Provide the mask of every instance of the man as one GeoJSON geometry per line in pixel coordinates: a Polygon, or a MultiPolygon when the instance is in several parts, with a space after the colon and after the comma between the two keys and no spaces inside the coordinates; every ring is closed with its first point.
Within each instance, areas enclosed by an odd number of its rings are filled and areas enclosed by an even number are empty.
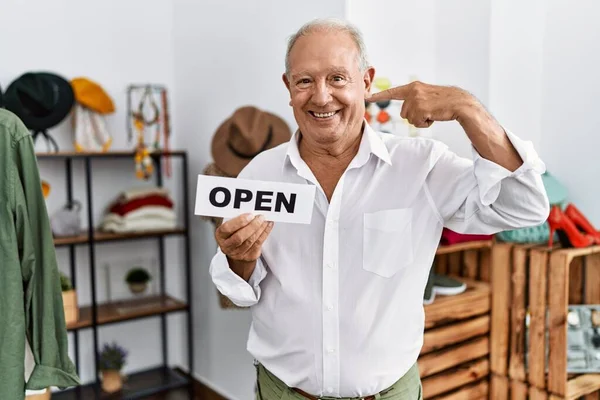
{"type": "Polygon", "coordinates": [[[489,233],[541,224],[548,216],[549,206],[540,175],[546,169],[529,143],[504,130],[474,97],[459,88],[435,86],[416,82],[371,95],[370,91],[375,71],[369,66],[360,32],[346,23],[320,19],[304,26],[290,39],[283,78],[299,128],[288,143],[259,154],[240,174],[241,178],[315,185],[317,190],[311,225],[276,224],[245,214],[224,222],[215,233],[219,248],[209,269],[217,288],[239,306],[252,306],[253,321],[247,347],[257,361],[258,397],[265,400],[321,398],[412,399],[423,398],[416,362],[422,345],[424,324],[423,292],[443,227],[465,233],[489,233]],[[427,127],[436,121],[458,120],[474,147],[474,161],[459,158],[440,142],[422,138],[405,138],[375,132],[364,122],[364,100],[403,99],[402,116],[417,127],[427,127]]]}

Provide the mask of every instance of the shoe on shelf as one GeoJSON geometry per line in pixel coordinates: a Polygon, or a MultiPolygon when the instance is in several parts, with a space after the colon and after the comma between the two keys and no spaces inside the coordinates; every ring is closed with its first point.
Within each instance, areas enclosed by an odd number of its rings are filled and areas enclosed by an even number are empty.
{"type": "Polygon", "coordinates": [[[548,219],[550,231],[548,247],[552,248],[552,242],[555,232],[557,233],[562,246],[565,248],[573,247],[578,248],[588,247],[596,242],[595,238],[592,237],[578,230],[578,229],[573,221],[563,213],[559,206],[552,206],[548,219]]]}
{"type": "Polygon", "coordinates": [[[454,278],[444,275],[434,273],[432,274],[433,286],[433,290],[435,294],[444,295],[457,295],[462,293],[466,290],[467,286],[465,283],[458,280],[454,278]]]}
{"type": "Polygon", "coordinates": [[[565,209],[564,214],[567,217],[573,222],[578,229],[593,238],[596,244],[600,244],[600,232],[595,228],[578,208],[574,204],[570,203],[565,209]]]}
{"type": "Polygon", "coordinates": [[[423,304],[427,305],[434,302],[436,295],[442,295],[446,296],[457,295],[464,292],[467,287],[465,283],[451,277],[445,275],[437,274],[432,271],[430,271],[429,277],[425,288],[423,304]]]}

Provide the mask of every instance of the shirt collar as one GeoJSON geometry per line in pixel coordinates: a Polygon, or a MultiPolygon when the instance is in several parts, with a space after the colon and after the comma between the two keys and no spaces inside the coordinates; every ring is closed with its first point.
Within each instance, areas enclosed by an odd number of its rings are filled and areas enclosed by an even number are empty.
{"type": "MultiPolygon", "coordinates": [[[[364,165],[368,160],[371,153],[386,163],[392,165],[390,154],[380,134],[374,131],[370,125],[364,120],[364,127],[362,138],[358,152],[351,164],[358,166],[364,165]]],[[[299,172],[302,168],[303,162],[300,155],[298,145],[298,140],[300,136],[299,130],[296,130],[290,139],[283,166],[285,168],[289,161],[299,172]]]]}

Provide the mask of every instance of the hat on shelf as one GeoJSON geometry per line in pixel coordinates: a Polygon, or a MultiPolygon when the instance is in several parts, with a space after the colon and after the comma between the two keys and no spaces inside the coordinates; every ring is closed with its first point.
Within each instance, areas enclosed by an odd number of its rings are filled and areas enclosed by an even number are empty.
{"type": "Polygon", "coordinates": [[[212,157],[218,168],[231,176],[237,176],[241,171],[255,156],[264,151],[289,141],[291,134],[290,128],[283,119],[275,115],[252,106],[245,106],[238,109],[218,127],[213,137],[211,148],[212,157]]]}
{"type": "Polygon", "coordinates": [[[102,87],[97,83],[85,77],[79,77],[71,80],[71,85],[74,91],[75,103],[73,115],[74,143],[76,152],[95,151],[107,152],[111,147],[113,140],[103,116],[114,113],[115,109],[113,101],[102,87]]]}
{"type": "Polygon", "coordinates": [[[43,131],[58,125],[70,112],[74,103],[74,95],[73,90],[69,82],[56,74],[45,72],[28,72],[15,79],[7,88],[5,94],[5,104],[6,108],[16,114],[30,130],[43,131]]]}
{"type": "Polygon", "coordinates": [[[71,80],[71,85],[73,89],[76,102],[99,114],[109,114],[115,112],[115,107],[111,98],[103,88],[97,83],[85,77],[79,77],[71,80]]]}

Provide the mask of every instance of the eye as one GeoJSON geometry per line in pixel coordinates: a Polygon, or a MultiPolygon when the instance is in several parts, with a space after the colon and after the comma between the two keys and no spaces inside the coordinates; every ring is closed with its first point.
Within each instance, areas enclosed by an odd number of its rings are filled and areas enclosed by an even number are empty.
{"type": "Polygon", "coordinates": [[[302,79],[298,79],[296,85],[299,87],[304,88],[309,86],[311,82],[311,79],[307,78],[300,78],[302,79]]]}
{"type": "Polygon", "coordinates": [[[341,75],[336,75],[331,78],[333,84],[337,86],[343,86],[347,82],[345,77],[341,75]]]}

